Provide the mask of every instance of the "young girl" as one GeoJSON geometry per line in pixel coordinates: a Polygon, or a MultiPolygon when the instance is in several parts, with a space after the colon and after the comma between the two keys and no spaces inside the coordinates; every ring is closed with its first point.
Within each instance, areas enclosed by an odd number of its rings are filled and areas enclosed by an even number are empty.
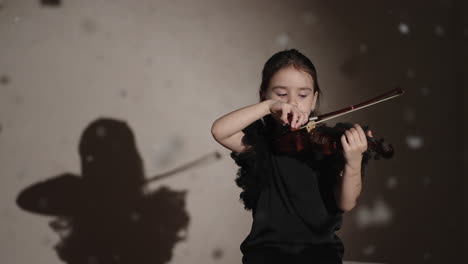
{"type": "MultiPolygon", "coordinates": [[[[342,241],[334,232],[340,229],[342,222],[342,214],[351,210],[355,205],[361,191],[361,181],[368,158],[366,132],[357,124],[339,123],[347,128],[340,139],[343,151],[337,154],[325,156],[318,152],[310,152],[306,154],[283,154],[272,147],[274,138],[279,135],[283,125],[288,124],[292,129],[296,129],[308,122],[308,118],[315,114],[321,95],[315,67],[310,60],[296,49],[277,52],[265,63],[259,92],[260,102],[234,111],[219,118],[212,125],[211,132],[216,141],[232,151],[231,156],[239,167],[235,183],[244,190],[240,195],[246,210],[252,210],[253,221],[251,231],[240,246],[243,264],[274,263],[312,263],[329,264],[342,263],[344,248],[342,241]]],[[[372,137],[369,129],[367,135],[372,137]]]]}

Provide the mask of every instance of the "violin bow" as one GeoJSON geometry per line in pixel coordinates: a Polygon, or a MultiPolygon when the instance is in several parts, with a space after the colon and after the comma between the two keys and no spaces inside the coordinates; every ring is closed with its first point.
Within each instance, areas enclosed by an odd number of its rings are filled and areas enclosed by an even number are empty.
{"type": "Polygon", "coordinates": [[[358,104],[349,106],[342,109],[331,112],[317,116],[310,117],[309,122],[305,125],[298,128],[299,129],[306,128],[309,133],[315,127],[317,123],[320,123],[342,115],[350,113],[381,102],[392,99],[403,94],[405,92],[402,88],[398,87],[385,93],[365,101],[358,104]]]}

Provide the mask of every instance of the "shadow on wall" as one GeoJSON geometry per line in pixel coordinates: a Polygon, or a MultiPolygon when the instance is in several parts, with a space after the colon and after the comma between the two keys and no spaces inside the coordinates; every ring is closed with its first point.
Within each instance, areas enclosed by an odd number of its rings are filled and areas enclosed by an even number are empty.
{"type": "MultiPolygon", "coordinates": [[[[154,191],[143,191],[147,182],[143,174],[143,164],[135,144],[133,133],[125,122],[112,119],[102,118],[94,121],[85,129],[80,141],[79,150],[81,160],[82,176],[64,173],[28,187],[18,194],[17,203],[20,208],[32,212],[56,217],[49,225],[61,238],[55,249],[60,259],[67,263],[79,264],[86,263],[137,263],[142,264],[147,263],[156,264],[169,262],[176,243],[186,239],[185,235],[189,222],[189,216],[185,209],[186,191],[174,191],[164,185],[154,191]]],[[[152,180],[162,178],[157,176],[152,180]]]]}

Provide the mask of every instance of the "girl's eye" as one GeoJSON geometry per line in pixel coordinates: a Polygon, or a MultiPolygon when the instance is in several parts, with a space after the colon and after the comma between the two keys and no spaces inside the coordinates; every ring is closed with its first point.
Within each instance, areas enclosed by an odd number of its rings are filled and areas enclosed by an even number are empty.
{"type": "Polygon", "coordinates": [[[309,95],[299,95],[304,98],[308,96],[309,95]]]}
{"type": "Polygon", "coordinates": [[[288,94],[278,94],[278,96],[283,97],[281,96],[286,96],[288,94]]]}

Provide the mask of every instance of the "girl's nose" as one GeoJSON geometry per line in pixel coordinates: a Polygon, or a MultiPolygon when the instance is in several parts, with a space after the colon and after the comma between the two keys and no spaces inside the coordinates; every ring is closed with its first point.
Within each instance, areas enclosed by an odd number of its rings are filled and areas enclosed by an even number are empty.
{"type": "Polygon", "coordinates": [[[290,97],[288,101],[288,105],[289,104],[296,106],[297,106],[297,101],[292,97],[290,97]]]}

